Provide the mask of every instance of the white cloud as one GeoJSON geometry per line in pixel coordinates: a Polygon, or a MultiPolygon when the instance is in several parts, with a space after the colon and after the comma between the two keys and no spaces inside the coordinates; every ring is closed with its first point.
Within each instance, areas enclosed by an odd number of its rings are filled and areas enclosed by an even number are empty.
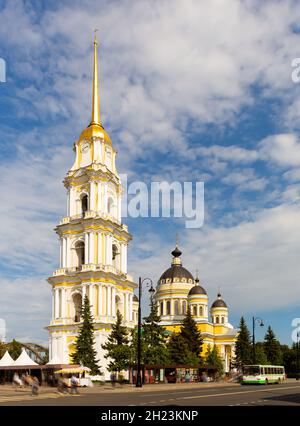
{"type": "Polygon", "coordinates": [[[291,167],[300,165],[300,144],[297,135],[289,133],[290,134],[280,134],[268,137],[261,141],[259,145],[260,153],[263,159],[271,161],[281,166],[291,166],[291,167]]]}

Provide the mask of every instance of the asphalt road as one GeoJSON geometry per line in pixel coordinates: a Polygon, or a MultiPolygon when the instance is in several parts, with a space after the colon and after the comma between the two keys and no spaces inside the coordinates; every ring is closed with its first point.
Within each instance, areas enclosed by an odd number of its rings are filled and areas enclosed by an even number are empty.
{"type": "Polygon", "coordinates": [[[79,396],[74,396],[71,395],[63,396],[53,393],[43,394],[37,397],[32,397],[28,394],[0,395],[0,406],[34,406],[42,405],[51,406],[86,406],[90,405],[97,406],[141,406],[145,407],[162,406],[251,406],[276,406],[281,405],[296,406],[300,407],[300,383],[296,382],[288,383],[286,382],[280,385],[254,386],[245,386],[235,385],[224,387],[197,388],[189,389],[180,389],[156,391],[133,389],[124,392],[117,389],[104,392],[97,392],[97,389],[82,390],[79,396]]]}

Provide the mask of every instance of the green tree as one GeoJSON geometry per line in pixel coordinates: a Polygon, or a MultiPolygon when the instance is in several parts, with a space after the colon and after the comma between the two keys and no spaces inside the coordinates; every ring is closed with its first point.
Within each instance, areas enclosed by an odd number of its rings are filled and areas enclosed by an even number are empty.
{"type": "Polygon", "coordinates": [[[282,356],[279,342],[276,338],[271,326],[269,326],[266,333],[264,341],[264,349],[267,357],[268,363],[275,365],[281,365],[282,363],[282,356]]]}
{"type": "Polygon", "coordinates": [[[190,308],[188,308],[181,329],[180,334],[186,342],[191,353],[198,357],[198,364],[201,359],[200,355],[202,350],[203,339],[202,339],[200,331],[198,329],[197,324],[193,318],[191,314],[190,308]]]}
{"type": "Polygon", "coordinates": [[[164,327],[159,324],[160,318],[157,313],[157,308],[155,304],[151,304],[151,310],[149,315],[144,318],[142,338],[143,342],[142,348],[143,350],[143,363],[150,365],[165,365],[169,362],[168,351],[166,345],[166,333],[164,327]]]}
{"type": "Polygon", "coordinates": [[[167,347],[169,355],[169,359],[171,364],[180,365],[193,366],[197,366],[199,363],[199,357],[192,352],[191,351],[187,342],[185,338],[179,333],[173,333],[170,338],[167,344],[167,347]]]}
{"type": "Polygon", "coordinates": [[[108,366],[108,370],[112,372],[119,372],[127,369],[130,363],[131,357],[131,349],[129,345],[129,336],[128,331],[126,327],[122,325],[123,317],[118,309],[116,323],[112,325],[112,330],[108,338],[106,343],[102,345],[102,348],[107,351],[105,358],[110,360],[108,366]]]}
{"type": "Polygon", "coordinates": [[[6,346],[6,347],[10,354],[13,359],[16,360],[20,355],[22,351],[22,344],[14,339],[13,338],[12,342],[8,343],[6,346]]]}
{"type": "Polygon", "coordinates": [[[239,328],[239,332],[236,343],[235,350],[235,363],[238,368],[241,368],[243,365],[252,363],[252,352],[251,339],[249,331],[244,318],[242,316],[241,318],[239,328]]]}
{"type": "Polygon", "coordinates": [[[91,375],[101,374],[96,358],[96,352],[94,348],[95,343],[94,338],[93,319],[90,310],[90,305],[89,300],[87,296],[85,296],[83,305],[82,310],[82,324],[81,324],[76,342],[76,348],[74,353],[72,356],[72,362],[75,364],[80,364],[91,369],[91,375]]]}
{"type": "Polygon", "coordinates": [[[256,364],[264,365],[268,364],[268,360],[266,354],[264,350],[264,344],[261,342],[257,342],[255,345],[255,352],[256,364]]]}
{"type": "Polygon", "coordinates": [[[220,356],[216,346],[214,345],[212,349],[211,348],[209,344],[205,356],[205,364],[208,366],[212,366],[216,368],[219,376],[222,376],[224,373],[224,367],[222,359],[220,356]]]}

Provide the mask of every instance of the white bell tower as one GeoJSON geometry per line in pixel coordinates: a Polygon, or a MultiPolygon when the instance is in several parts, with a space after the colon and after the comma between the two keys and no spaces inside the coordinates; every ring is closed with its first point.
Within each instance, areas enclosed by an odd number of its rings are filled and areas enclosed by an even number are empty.
{"type": "Polygon", "coordinates": [[[90,124],[81,134],[78,140],[74,143],[75,161],[64,180],[64,185],[67,190],[67,216],[63,218],[55,229],[60,241],[60,266],[48,280],[52,287],[52,316],[50,324],[47,328],[50,334],[49,364],[67,364],[71,362],[70,356],[75,349],[76,337],[81,318],[81,307],[85,294],[89,297],[94,323],[97,356],[101,370],[108,376],[106,369],[107,362],[101,346],[106,340],[115,319],[118,308],[123,315],[124,325],[130,328],[135,326],[137,304],[133,300],[133,291],[137,286],[127,272],[127,246],[131,238],[127,226],[121,223],[121,203],[122,187],[115,163],[116,153],[111,140],[100,121],[100,109],[98,75],[97,39],[95,34],[94,45],[94,61],[92,117],[90,124]]]}

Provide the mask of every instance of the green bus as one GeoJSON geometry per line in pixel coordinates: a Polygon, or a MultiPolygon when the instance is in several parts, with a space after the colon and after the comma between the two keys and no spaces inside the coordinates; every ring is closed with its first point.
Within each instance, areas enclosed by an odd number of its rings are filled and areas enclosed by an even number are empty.
{"type": "Polygon", "coordinates": [[[285,380],[286,376],[285,374],[285,370],[283,366],[267,365],[245,365],[243,367],[242,384],[264,384],[277,383],[281,383],[285,380]]]}

